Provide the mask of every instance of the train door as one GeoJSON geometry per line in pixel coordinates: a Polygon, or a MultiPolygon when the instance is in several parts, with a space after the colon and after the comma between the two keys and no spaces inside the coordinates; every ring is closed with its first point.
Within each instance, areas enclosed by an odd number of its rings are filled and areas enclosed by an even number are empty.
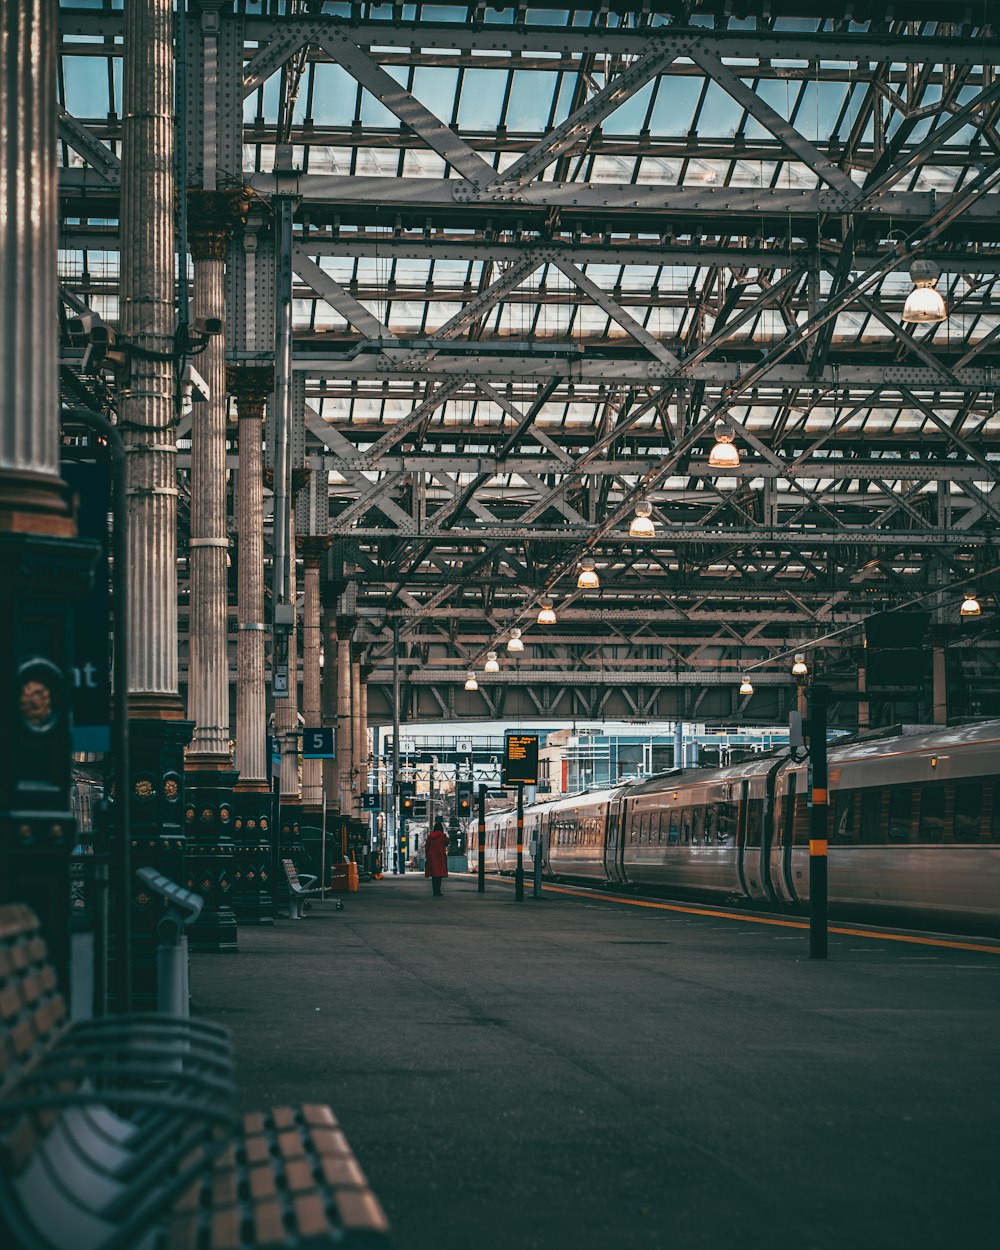
{"type": "Polygon", "coordinates": [[[761,885],[767,901],[772,904],[778,901],[780,896],[772,875],[772,846],[776,842],[782,815],[777,806],[776,793],[776,778],[787,760],[781,758],[768,770],[765,787],[765,801],[760,858],[761,885]]]}
{"type": "Polygon", "coordinates": [[[746,848],[746,835],[749,804],[749,781],[744,779],[739,783],[740,787],[737,817],[736,855],[737,871],[741,891],[744,896],[748,895],[747,880],[744,861],[746,848]]]}
{"type": "Polygon", "coordinates": [[[623,864],[624,836],[627,802],[624,797],[619,796],[612,799],[607,805],[605,817],[604,859],[604,870],[606,879],[612,883],[623,883],[627,880],[623,864]]]}
{"type": "Polygon", "coordinates": [[[789,772],[788,785],[785,801],[780,862],[781,866],[781,893],[786,901],[794,905],[800,904],[794,882],[793,858],[796,818],[796,805],[797,783],[799,774],[797,770],[789,772]]]}

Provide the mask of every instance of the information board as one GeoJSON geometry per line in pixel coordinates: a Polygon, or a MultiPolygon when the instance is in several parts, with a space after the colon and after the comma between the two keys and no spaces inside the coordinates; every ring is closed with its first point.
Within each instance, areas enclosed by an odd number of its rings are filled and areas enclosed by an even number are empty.
{"type": "Polygon", "coordinates": [[[537,734],[506,734],[505,739],[504,755],[502,770],[502,784],[513,785],[520,783],[531,785],[537,785],[539,737],[537,734]]]}

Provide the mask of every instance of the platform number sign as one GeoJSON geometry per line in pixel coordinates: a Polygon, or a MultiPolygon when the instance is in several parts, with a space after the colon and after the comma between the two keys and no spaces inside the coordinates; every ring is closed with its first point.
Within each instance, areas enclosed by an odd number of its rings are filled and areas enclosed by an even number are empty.
{"type": "Polygon", "coordinates": [[[334,727],[323,727],[321,728],[304,728],[303,733],[303,746],[302,755],[304,760],[327,759],[335,759],[334,746],[334,727]]]}
{"type": "Polygon", "coordinates": [[[365,792],[361,796],[361,809],[364,811],[372,811],[376,812],[381,811],[381,801],[379,793],[365,792]]]}
{"type": "Polygon", "coordinates": [[[507,785],[514,785],[518,784],[537,785],[539,739],[538,735],[508,733],[505,738],[502,772],[502,784],[507,785]]]}

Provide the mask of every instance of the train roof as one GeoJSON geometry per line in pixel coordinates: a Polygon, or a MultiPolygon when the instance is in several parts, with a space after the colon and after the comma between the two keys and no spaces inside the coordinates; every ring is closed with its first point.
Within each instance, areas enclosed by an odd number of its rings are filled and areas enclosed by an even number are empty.
{"type": "Polygon", "coordinates": [[[763,753],[726,767],[706,769],[701,768],[680,770],[655,776],[643,781],[629,784],[626,791],[629,798],[652,793],[659,793],[666,789],[679,788],[694,782],[708,783],[761,776],[769,772],[779,757],[787,755],[787,747],[776,751],[763,753]]]}
{"type": "Polygon", "coordinates": [[[944,727],[914,727],[911,732],[901,732],[888,737],[877,733],[870,736],[859,735],[848,740],[829,744],[829,760],[842,763],[898,754],[926,751],[942,751],[952,748],[982,746],[1000,742],[1000,720],[992,719],[944,727]]]}

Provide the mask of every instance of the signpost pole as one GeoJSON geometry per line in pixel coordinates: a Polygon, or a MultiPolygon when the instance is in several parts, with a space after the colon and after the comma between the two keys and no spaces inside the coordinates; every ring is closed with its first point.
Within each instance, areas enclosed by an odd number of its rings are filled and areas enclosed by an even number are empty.
{"type": "Polygon", "coordinates": [[[539,819],[533,844],[534,849],[533,858],[533,898],[542,898],[542,847],[541,820],[539,819]]]}
{"type": "Polygon", "coordinates": [[[478,791],[478,874],[477,893],[485,893],[485,819],[486,787],[485,783],[480,783],[478,791]]]}
{"type": "Polygon", "coordinates": [[[517,834],[517,859],[515,879],[515,901],[523,901],[524,895],[523,835],[524,813],[523,799],[524,783],[519,781],[517,785],[517,816],[516,820],[517,834]]]}
{"type": "Polygon", "coordinates": [[[321,901],[325,901],[326,888],[325,886],[326,864],[326,833],[327,799],[324,791],[322,806],[321,835],[321,901]]]}

